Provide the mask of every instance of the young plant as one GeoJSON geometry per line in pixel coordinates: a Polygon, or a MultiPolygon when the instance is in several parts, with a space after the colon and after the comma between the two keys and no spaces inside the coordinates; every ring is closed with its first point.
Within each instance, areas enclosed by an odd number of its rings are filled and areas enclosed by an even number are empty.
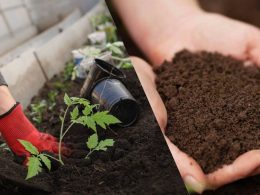
{"type": "Polygon", "coordinates": [[[107,42],[112,42],[110,43],[117,41],[118,39],[116,31],[116,28],[114,24],[113,23],[112,17],[108,14],[104,13],[97,15],[91,18],[91,23],[94,29],[104,31],[106,34],[107,38],[107,42]]]}
{"type": "Polygon", "coordinates": [[[74,80],[76,75],[75,76],[75,71],[74,67],[75,67],[73,62],[71,61],[67,63],[64,71],[63,76],[65,81],[72,80],[74,80]]]}
{"type": "Polygon", "coordinates": [[[103,13],[99,14],[98,14],[90,18],[90,22],[91,22],[93,28],[97,30],[98,30],[98,26],[103,25],[107,23],[112,23],[113,21],[111,17],[107,14],[103,13]]]}
{"type": "Polygon", "coordinates": [[[53,110],[54,106],[55,108],[56,102],[56,98],[58,94],[58,92],[56,91],[50,91],[48,94],[48,108],[49,110],[53,110]]]}
{"type": "Polygon", "coordinates": [[[89,159],[89,156],[95,151],[106,151],[108,147],[112,147],[114,144],[114,140],[112,139],[107,139],[99,141],[97,133],[94,134],[89,137],[87,143],[86,141],[87,147],[88,147],[90,151],[89,152],[85,158],[85,159],[89,159]]]}
{"type": "Polygon", "coordinates": [[[57,90],[62,92],[67,91],[68,87],[69,87],[69,83],[60,81],[56,81],[58,82],[54,82],[54,88],[57,89],[57,90]]]}
{"type": "Polygon", "coordinates": [[[29,152],[31,156],[28,158],[28,162],[27,163],[28,169],[26,179],[27,180],[39,174],[42,170],[43,166],[46,166],[49,171],[51,170],[51,162],[49,158],[54,158],[44,153],[39,153],[38,149],[31,143],[27,141],[23,140],[18,140],[23,146],[25,149],[25,150],[29,152]]]}
{"type": "Polygon", "coordinates": [[[97,132],[97,126],[101,127],[101,128],[105,129],[110,125],[120,123],[120,121],[115,117],[109,114],[108,111],[97,112],[93,112],[97,106],[98,105],[91,105],[89,101],[87,99],[75,97],[70,97],[66,94],[65,93],[64,100],[64,101],[67,107],[66,108],[64,114],[60,117],[61,123],[60,135],[59,142],[59,163],[64,164],[62,160],[61,149],[61,144],[64,137],[66,135],[73,125],[78,124],[80,124],[89,128],[95,132],[96,134],[97,132]],[[65,121],[70,117],[69,124],[66,128],[65,126],[65,121]],[[73,110],[69,113],[70,108],[74,106],[73,110]],[[79,105],[82,109],[82,112],[79,111],[79,105]]]}
{"type": "Polygon", "coordinates": [[[126,69],[130,69],[134,67],[133,66],[130,60],[127,56],[125,50],[123,42],[118,42],[120,41],[112,43],[107,43],[105,49],[103,50],[112,52],[112,57],[111,57],[114,61],[118,68],[126,69]]]}
{"type": "Polygon", "coordinates": [[[32,116],[32,120],[38,124],[41,124],[42,122],[43,117],[43,113],[46,109],[47,108],[47,104],[45,100],[44,100],[40,101],[41,102],[35,104],[31,104],[31,111],[30,115],[32,116]]]}

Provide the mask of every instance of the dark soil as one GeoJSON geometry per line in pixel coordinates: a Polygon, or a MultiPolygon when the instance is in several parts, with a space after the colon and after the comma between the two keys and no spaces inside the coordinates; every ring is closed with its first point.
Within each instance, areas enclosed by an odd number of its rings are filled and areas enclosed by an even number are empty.
{"type": "MultiPolygon", "coordinates": [[[[207,173],[211,172],[221,167],[225,164],[230,164],[240,155],[248,151],[260,148],[260,69],[255,66],[244,67],[242,62],[235,60],[230,57],[226,57],[216,53],[210,53],[204,52],[193,54],[187,51],[182,51],[174,58],[173,62],[165,62],[157,72],[158,76],[157,81],[158,90],[165,103],[168,113],[168,124],[166,133],[170,140],[182,150],[194,158],[201,166],[203,170],[207,173]]],[[[260,190],[259,182],[258,189],[260,190]]]]}
{"type": "MultiPolygon", "coordinates": [[[[43,173],[29,181],[24,181],[26,174],[26,168],[13,162],[12,155],[6,151],[0,159],[1,174],[0,172],[0,194],[10,194],[14,193],[21,194],[120,194],[186,194],[184,186],[174,162],[149,105],[147,100],[134,71],[127,71],[126,74],[130,79],[126,81],[127,86],[140,104],[141,111],[139,119],[137,123],[130,127],[124,128],[117,128],[100,132],[102,138],[113,138],[115,141],[115,146],[111,148],[106,152],[101,152],[93,153],[90,160],[84,159],[88,151],[85,143],[90,132],[90,130],[76,125],[65,138],[65,142],[73,151],[72,155],[64,161],[66,165],[50,173],[43,173]]],[[[64,108],[63,97],[65,92],[61,92],[57,99],[57,104],[53,112],[45,111],[43,123],[38,128],[43,131],[51,133],[57,136],[60,128],[59,115],[64,108]]],[[[39,99],[46,98],[48,93],[55,88],[55,82],[60,81],[60,77],[56,77],[46,84],[39,94],[34,100],[36,103],[39,99]]],[[[62,88],[71,96],[76,96],[80,93],[81,83],[74,82],[62,88]]]]}

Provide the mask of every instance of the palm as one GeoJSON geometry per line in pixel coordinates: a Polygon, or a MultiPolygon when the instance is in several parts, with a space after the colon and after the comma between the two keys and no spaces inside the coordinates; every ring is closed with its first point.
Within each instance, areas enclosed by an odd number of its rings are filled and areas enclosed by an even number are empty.
{"type": "MultiPolygon", "coordinates": [[[[256,150],[247,152],[239,157],[230,165],[224,167],[214,172],[207,175],[204,174],[201,168],[195,160],[183,152],[178,149],[166,136],[165,138],[167,143],[180,172],[182,177],[184,180],[186,185],[191,188],[195,191],[200,193],[207,189],[213,189],[234,181],[248,176],[255,175],[260,173],[260,150],[256,150]],[[197,181],[193,181],[195,177],[197,181]]],[[[164,131],[167,123],[167,114],[166,109],[161,98],[156,89],[155,80],[155,75],[151,67],[144,61],[139,58],[133,57],[132,60],[133,64],[147,96],[162,131],[164,131]]]]}

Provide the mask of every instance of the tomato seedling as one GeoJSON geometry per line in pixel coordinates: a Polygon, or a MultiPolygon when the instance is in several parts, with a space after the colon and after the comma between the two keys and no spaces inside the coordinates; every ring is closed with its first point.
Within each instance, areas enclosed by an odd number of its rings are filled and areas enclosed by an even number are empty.
{"type": "Polygon", "coordinates": [[[90,150],[86,157],[84,158],[87,159],[88,159],[91,154],[95,151],[106,151],[108,147],[112,147],[114,144],[114,140],[112,139],[107,139],[99,141],[98,138],[98,136],[96,132],[95,134],[94,134],[89,137],[87,143],[86,141],[87,146],[90,150]]]}
{"type": "Polygon", "coordinates": [[[58,92],[56,91],[50,91],[48,94],[48,108],[51,112],[52,111],[56,104],[56,97],[58,96],[58,92]]]}
{"type": "Polygon", "coordinates": [[[61,124],[59,143],[59,161],[62,165],[63,164],[61,152],[61,147],[62,141],[65,135],[66,135],[73,125],[78,124],[82,124],[80,125],[86,126],[92,130],[96,133],[97,133],[97,126],[101,127],[101,128],[105,129],[110,125],[120,123],[120,122],[117,118],[112,115],[110,115],[108,111],[96,112],[94,112],[94,109],[99,105],[91,105],[89,101],[87,99],[75,97],[70,97],[66,94],[65,93],[64,100],[64,101],[67,106],[63,115],[64,116],[60,116],[61,124]],[[74,106],[73,110],[70,113],[70,117],[69,124],[65,129],[65,121],[68,117],[68,115],[69,111],[72,106],[74,106]],[[79,111],[79,105],[83,108],[82,112],[79,111]]]}
{"type": "Polygon", "coordinates": [[[32,120],[38,124],[41,124],[43,119],[43,113],[46,109],[47,108],[47,104],[45,100],[40,101],[39,103],[31,104],[31,111],[30,115],[32,116],[32,120]]]}
{"type": "Polygon", "coordinates": [[[31,143],[25,140],[18,140],[23,146],[25,149],[25,150],[29,152],[31,156],[27,158],[29,159],[28,160],[27,164],[28,168],[26,179],[27,180],[37,175],[41,172],[44,165],[45,165],[50,172],[51,168],[51,162],[49,158],[55,158],[43,153],[39,153],[38,149],[31,143]]]}

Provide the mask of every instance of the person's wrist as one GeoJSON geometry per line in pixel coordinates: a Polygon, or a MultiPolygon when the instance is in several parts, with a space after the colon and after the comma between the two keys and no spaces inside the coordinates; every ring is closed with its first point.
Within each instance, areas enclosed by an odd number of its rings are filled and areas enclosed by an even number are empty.
{"type": "Polygon", "coordinates": [[[16,103],[16,102],[12,96],[11,95],[7,87],[5,86],[0,86],[0,97],[1,101],[0,108],[0,115],[1,115],[9,111],[16,103]]]}

